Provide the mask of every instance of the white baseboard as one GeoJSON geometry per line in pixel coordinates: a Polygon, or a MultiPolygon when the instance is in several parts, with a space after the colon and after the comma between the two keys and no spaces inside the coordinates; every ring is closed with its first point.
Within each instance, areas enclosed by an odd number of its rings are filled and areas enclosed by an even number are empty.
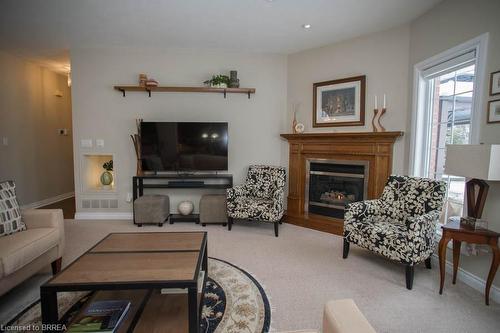
{"type": "MultiPolygon", "coordinates": [[[[474,289],[478,291],[483,295],[485,294],[486,281],[483,279],[459,267],[457,274],[457,279],[474,289]]],[[[500,289],[492,284],[490,291],[490,299],[500,304],[500,289]]],[[[452,275],[453,273],[453,263],[447,260],[446,263],[446,272],[452,275]]],[[[434,264],[439,268],[439,258],[435,253],[432,257],[434,264]]]]}
{"type": "Polygon", "coordinates": [[[75,217],[75,219],[82,220],[132,220],[133,216],[132,212],[76,212],[75,217]]]}
{"type": "Polygon", "coordinates": [[[33,209],[41,207],[55,203],[75,196],[75,192],[68,192],[63,194],[49,198],[21,206],[22,209],[33,209]]]}

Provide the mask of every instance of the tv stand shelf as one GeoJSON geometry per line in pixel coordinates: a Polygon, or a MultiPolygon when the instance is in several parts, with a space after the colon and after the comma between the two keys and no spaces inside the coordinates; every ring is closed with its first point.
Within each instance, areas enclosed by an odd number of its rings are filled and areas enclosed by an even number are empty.
{"type": "MultiPolygon", "coordinates": [[[[231,188],[233,185],[233,178],[232,174],[158,174],[154,175],[133,176],[133,198],[134,202],[138,197],[144,195],[144,189],[180,189],[184,188],[203,189],[222,189],[231,188]]],[[[192,214],[184,217],[176,214],[170,216],[170,223],[177,222],[195,222],[199,223],[199,218],[197,214],[192,214]]]]}

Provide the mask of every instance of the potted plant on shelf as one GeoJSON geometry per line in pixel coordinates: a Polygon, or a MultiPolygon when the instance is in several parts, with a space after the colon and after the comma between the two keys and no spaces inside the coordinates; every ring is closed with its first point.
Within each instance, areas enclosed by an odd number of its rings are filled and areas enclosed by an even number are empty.
{"type": "Polygon", "coordinates": [[[100,179],[101,183],[105,189],[109,189],[110,188],[113,181],[113,173],[112,175],[113,167],[113,159],[109,161],[104,163],[103,166],[105,170],[101,175],[100,179]]]}
{"type": "Polygon", "coordinates": [[[218,88],[227,88],[230,81],[230,78],[226,75],[216,75],[212,76],[212,79],[203,82],[211,87],[218,88]]]}

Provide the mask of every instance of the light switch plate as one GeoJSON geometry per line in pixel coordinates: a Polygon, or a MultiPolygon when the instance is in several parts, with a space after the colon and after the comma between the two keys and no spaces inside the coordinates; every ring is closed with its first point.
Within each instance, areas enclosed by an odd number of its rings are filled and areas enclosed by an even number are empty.
{"type": "Polygon", "coordinates": [[[9,141],[8,137],[3,137],[2,139],[2,143],[4,146],[8,146],[9,142],[9,141]]]}
{"type": "Polygon", "coordinates": [[[100,148],[104,147],[104,140],[102,139],[96,139],[96,146],[98,147],[102,147],[100,148]]]}
{"type": "Polygon", "coordinates": [[[81,147],[84,148],[92,148],[93,146],[93,144],[92,139],[82,139],[81,142],[81,147]]]}

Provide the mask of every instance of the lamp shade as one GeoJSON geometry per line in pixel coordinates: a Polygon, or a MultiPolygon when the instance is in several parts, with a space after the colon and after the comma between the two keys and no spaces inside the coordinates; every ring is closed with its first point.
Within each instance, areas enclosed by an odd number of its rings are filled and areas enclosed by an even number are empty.
{"type": "Polygon", "coordinates": [[[479,145],[447,145],[446,148],[445,173],[448,175],[460,176],[469,178],[473,178],[485,180],[496,181],[500,180],[500,144],[483,144],[479,145]]]}

